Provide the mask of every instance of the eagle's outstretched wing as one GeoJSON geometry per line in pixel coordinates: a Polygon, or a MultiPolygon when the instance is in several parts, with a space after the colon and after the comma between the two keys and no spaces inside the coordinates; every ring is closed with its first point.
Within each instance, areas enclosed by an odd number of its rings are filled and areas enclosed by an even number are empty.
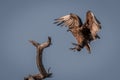
{"type": "Polygon", "coordinates": [[[97,33],[101,28],[101,23],[100,22],[93,13],[93,12],[89,10],[90,11],[87,11],[86,15],[86,19],[85,26],[90,29],[91,35],[93,39],[93,40],[97,38],[101,38],[97,35],[97,33]]]}
{"type": "Polygon", "coordinates": [[[80,18],[80,17],[75,14],[69,13],[71,14],[67,15],[61,17],[57,19],[56,18],[54,23],[57,24],[58,27],[59,25],[62,26],[66,26],[71,29],[71,28],[78,27],[79,27],[83,24],[80,18]]]}
{"type": "Polygon", "coordinates": [[[82,44],[84,38],[81,30],[81,26],[83,25],[82,21],[79,16],[78,16],[75,14],[70,13],[69,15],[63,16],[57,19],[56,18],[54,23],[58,25],[57,26],[61,25],[59,26],[64,26],[68,27],[68,30],[71,31],[71,32],[76,39],[78,43],[78,44],[82,44]]]}

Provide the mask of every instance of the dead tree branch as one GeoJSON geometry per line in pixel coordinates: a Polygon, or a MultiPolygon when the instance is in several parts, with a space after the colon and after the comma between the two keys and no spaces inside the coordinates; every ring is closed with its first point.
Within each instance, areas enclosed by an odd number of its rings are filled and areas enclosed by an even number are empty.
{"type": "Polygon", "coordinates": [[[34,75],[30,75],[27,77],[23,79],[25,80],[42,80],[46,78],[50,78],[52,75],[52,73],[49,73],[50,68],[49,67],[48,72],[46,71],[42,62],[42,58],[43,50],[51,45],[51,37],[48,37],[48,41],[41,44],[35,41],[31,40],[28,41],[33,44],[36,48],[37,51],[36,60],[37,67],[40,73],[34,75]]]}

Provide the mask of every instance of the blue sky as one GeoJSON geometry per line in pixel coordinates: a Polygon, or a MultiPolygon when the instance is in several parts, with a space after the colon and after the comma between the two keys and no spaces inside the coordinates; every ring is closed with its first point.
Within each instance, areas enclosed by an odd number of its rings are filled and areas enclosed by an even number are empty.
{"type": "Polygon", "coordinates": [[[45,1],[39,0],[0,0],[0,79],[3,80],[9,80],[7,79],[14,80],[23,80],[24,77],[29,75],[30,74],[34,74],[38,73],[38,70],[35,63],[36,50],[34,46],[33,46],[27,41],[30,40],[35,40],[41,43],[42,42],[46,41],[48,36],[52,37],[52,46],[44,50],[43,59],[46,70],[47,69],[51,66],[51,71],[53,74],[53,78],[45,79],[48,80],[119,80],[120,78],[120,50],[119,43],[120,39],[119,34],[120,26],[119,28],[120,19],[119,13],[120,14],[119,6],[120,1],[116,0],[109,0],[111,1],[105,0],[98,0],[100,1],[94,0],[43,0],[45,1]],[[86,49],[84,49],[80,52],[74,52],[69,50],[70,47],[73,47],[71,43],[76,41],[72,35],[70,34],[72,33],[66,32],[67,28],[62,28],[53,24],[55,18],[71,13],[75,13],[81,17],[83,21],[85,21],[85,17],[87,10],[91,10],[96,16],[100,21],[102,26],[102,30],[99,33],[101,39],[91,42],[92,51],[89,55],[86,49]]]}

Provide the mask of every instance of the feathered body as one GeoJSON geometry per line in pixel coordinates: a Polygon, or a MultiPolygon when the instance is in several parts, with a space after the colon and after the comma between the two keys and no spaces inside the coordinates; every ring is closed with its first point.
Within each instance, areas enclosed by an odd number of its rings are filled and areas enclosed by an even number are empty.
{"type": "Polygon", "coordinates": [[[68,27],[68,30],[66,31],[70,31],[77,41],[77,43],[73,43],[74,46],[75,44],[75,47],[70,49],[80,51],[83,47],[87,47],[86,48],[89,52],[90,53],[91,51],[90,46],[90,42],[96,39],[96,38],[100,38],[97,34],[97,33],[101,28],[100,23],[95,16],[91,11],[87,11],[86,16],[86,20],[84,24],[83,23],[81,19],[78,15],[71,13],[69,15],[63,16],[57,19],[56,18],[54,23],[57,24],[58,27],[59,25],[62,26],[68,27]]]}

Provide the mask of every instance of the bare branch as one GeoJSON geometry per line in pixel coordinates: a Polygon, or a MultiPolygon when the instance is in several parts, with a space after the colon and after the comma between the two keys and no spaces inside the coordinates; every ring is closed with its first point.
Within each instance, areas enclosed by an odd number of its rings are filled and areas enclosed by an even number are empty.
{"type": "Polygon", "coordinates": [[[41,44],[35,41],[31,40],[30,39],[30,43],[31,43],[35,46],[37,50],[36,61],[37,66],[40,73],[39,74],[31,75],[27,76],[29,77],[24,78],[24,80],[43,80],[43,79],[51,77],[52,73],[49,73],[50,68],[49,67],[48,72],[46,71],[42,62],[42,55],[44,48],[46,48],[50,46],[51,44],[51,37],[48,37],[48,41],[41,44]]]}

